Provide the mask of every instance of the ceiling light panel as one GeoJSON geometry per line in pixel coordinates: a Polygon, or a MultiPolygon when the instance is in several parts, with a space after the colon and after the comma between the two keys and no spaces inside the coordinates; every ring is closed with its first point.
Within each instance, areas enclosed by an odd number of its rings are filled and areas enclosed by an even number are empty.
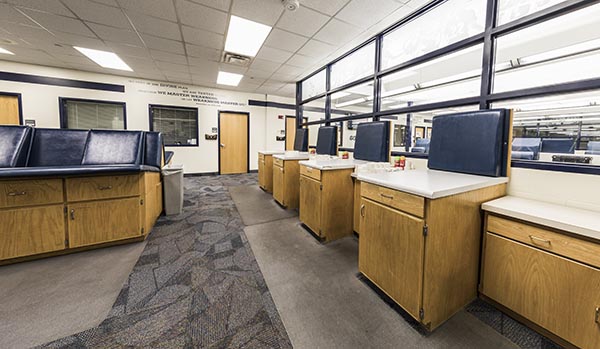
{"type": "Polygon", "coordinates": [[[106,68],[129,71],[133,71],[119,56],[112,52],[97,50],[86,48],[78,47],[74,46],[74,48],[87,57],[99,65],[106,68]]]}
{"type": "Polygon", "coordinates": [[[272,27],[252,21],[236,16],[231,16],[226,39],[225,48],[226,51],[247,56],[253,57],[257,54],[270,32],[272,27]]]}
{"type": "Polygon", "coordinates": [[[1,47],[0,48],[0,54],[5,54],[14,55],[14,53],[1,47]]]}
{"type": "Polygon", "coordinates": [[[231,86],[238,86],[238,85],[243,77],[243,75],[239,74],[231,73],[227,72],[219,71],[217,79],[217,84],[231,86]]]}

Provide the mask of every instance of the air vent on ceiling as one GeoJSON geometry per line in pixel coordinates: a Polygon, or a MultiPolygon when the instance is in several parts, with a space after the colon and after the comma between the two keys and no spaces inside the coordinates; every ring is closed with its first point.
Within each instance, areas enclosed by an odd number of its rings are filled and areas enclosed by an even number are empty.
{"type": "Polygon", "coordinates": [[[251,58],[246,56],[236,54],[228,52],[224,52],[222,62],[241,66],[245,66],[249,65],[251,58]]]}

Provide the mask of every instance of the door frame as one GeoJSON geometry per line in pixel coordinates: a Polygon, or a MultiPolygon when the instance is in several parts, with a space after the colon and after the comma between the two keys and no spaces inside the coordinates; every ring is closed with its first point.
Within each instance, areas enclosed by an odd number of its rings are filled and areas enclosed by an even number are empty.
{"type": "Polygon", "coordinates": [[[221,175],[221,159],[220,148],[221,140],[220,142],[221,134],[221,113],[244,114],[247,118],[247,173],[250,173],[250,113],[248,112],[237,111],[225,110],[218,110],[218,131],[217,136],[218,134],[217,140],[218,162],[218,174],[221,175]]]}
{"type": "MultiPolygon", "coordinates": [[[[285,115],[285,121],[284,125],[285,129],[285,136],[287,137],[288,128],[287,125],[287,120],[288,118],[292,118],[296,119],[296,116],[290,115],[285,115]]],[[[303,123],[306,122],[308,122],[308,117],[302,117],[303,121],[303,123]]],[[[286,143],[287,139],[283,145],[284,145],[284,149],[285,151],[286,143]]]]}
{"type": "Polygon", "coordinates": [[[9,92],[0,91],[0,95],[2,96],[6,96],[17,97],[18,103],[19,121],[19,125],[23,125],[24,123],[23,117],[22,102],[22,95],[21,93],[9,92]]]}

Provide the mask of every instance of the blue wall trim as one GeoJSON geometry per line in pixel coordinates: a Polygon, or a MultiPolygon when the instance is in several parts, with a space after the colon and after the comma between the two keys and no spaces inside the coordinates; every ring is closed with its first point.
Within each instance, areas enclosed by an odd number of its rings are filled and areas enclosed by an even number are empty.
{"type": "Polygon", "coordinates": [[[282,103],[267,101],[252,100],[248,100],[248,105],[251,106],[271,107],[276,108],[287,109],[291,109],[295,110],[296,106],[293,104],[282,103]]]}
{"type": "Polygon", "coordinates": [[[402,152],[396,151],[392,151],[391,154],[391,156],[403,156],[407,158],[413,158],[428,159],[428,154],[424,153],[402,152]]]}
{"type": "Polygon", "coordinates": [[[0,71],[0,80],[27,83],[47,85],[68,87],[86,89],[125,93],[125,85],[120,85],[77,80],[49,77],[35,75],[16,73],[0,71]]]}
{"type": "Polygon", "coordinates": [[[555,163],[535,161],[519,160],[512,160],[512,168],[522,168],[540,170],[574,173],[587,174],[600,175],[600,166],[586,165],[573,164],[561,163],[555,163]]]}

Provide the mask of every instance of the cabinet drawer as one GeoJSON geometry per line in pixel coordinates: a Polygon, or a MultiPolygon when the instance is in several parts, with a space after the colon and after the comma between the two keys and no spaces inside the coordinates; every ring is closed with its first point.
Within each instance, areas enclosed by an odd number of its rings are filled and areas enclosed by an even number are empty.
{"type": "Polygon", "coordinates": [[[258,154],[258,159],[260,160],[264,160],[265,155],[261,153],[258,154]]]}
{"type": "Polygon", "coordinates": [[[318,181],[320,181],[321,177],[321,171],[317,169],[302,165],[300,167],[300,174],[314,179],[318,181]]]}
{"type": "Polygon", "coordinates": [[[277,158],[273,158],[273,164],[274,166],[283,167],[284,165],[284,160],[277,158]]]}
{"type": "Polygon", "coordinates": [[[4,181],[0,182],[0,208],[16,207],[62,203],[63,201],[63,194],[62,179],[46,179],[44,180],[31,180],[9,181],[4,181]]]}
{"type": "Polygon", "coordinates": [[[364,182],[361,185],[361,196],[383,204],[392,207],[419,217],[424,217],[424,198],[414,195],[391,189],[364,182]]]}
{"type": "Polygon", "coordinates": [[[588,264],[595,266],[600,268],[600,244],[598,244],[573,237],[553,232],[545,229],[489,214],[487,222],[487,231],[495,233],[517,241],[579,261],[588,264]]]}
{"type": "Polygon", "coordinates": [[[67,196],[67,200],[71,202],[76,201],[82,201],[122,197],[135,196],[140,194],[139,181],[139,175],[133,175],[111,176],[92,177],[70,178],[66,179],[67,196]]]}

